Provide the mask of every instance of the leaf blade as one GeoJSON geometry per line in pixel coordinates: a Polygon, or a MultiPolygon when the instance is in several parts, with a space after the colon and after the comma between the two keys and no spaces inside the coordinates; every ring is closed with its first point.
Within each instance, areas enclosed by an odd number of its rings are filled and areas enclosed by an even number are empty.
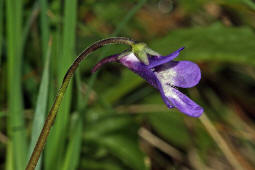
{"type": "MultiPolygon", "coordinates": [[[[33,123],[32,127],[31,142],[29,148],[29,154],[27,155],[31,155],[34,147],[35,147],[37,140],[40,134],[44,124],[47,108],[48,91],[49,79],[49,72],[50,72],[49,68],[50,62],[51,49],[51,45],[49,42],[45,64],[42,76],[42,78],[39,90],[36,106],[33,123]]],[[[41,156],[36,167],[37,170],[41,169],[41,156]]]]}

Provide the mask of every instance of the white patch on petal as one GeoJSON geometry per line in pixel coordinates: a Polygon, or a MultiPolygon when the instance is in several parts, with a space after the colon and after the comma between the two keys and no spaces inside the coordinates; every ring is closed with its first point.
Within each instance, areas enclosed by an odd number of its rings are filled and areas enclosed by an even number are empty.
{"type": "Polygon", "coordinates": [[[163,86],[163,84],[172,85],[174,84],[174,77],[176,77],[177,73],[174,69],[168,69],[170,68],[166,69],[162,68],[163,69],[157,72],[155,72],[155,73],[157,77],[161,83],[163,86]]]}
{"type": "Polygon", "coordinates": [[[177,101],[182,104],[185,104],[174,91],[174,87],[172,87],[173,81],[174,83],[174,78],[176,75],[177,74],[175,70],[171,69],[164,69],[166,70],[162,70],[158,72],[155,72],[156,77],[157,77],[160,82],[164,92],[165,96],[173,98],[177,101]]]}

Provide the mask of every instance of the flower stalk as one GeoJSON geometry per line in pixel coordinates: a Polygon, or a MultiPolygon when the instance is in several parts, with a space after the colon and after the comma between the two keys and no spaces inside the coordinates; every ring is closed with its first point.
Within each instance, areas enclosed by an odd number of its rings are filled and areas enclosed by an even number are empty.
{"type": "Polygon", "coordinates": [[[136,42],[132,40],[127,38],[121,37],[111,37],[113,38],[104,39],[96,42],[83,51],[75,60],[69,68],[64,78],[61,86],[58,92],[54,102],[52,106],[45,122],[42,130],[32,154],[26,168],[26,170],[34,170],[36,166],[42,151],[44,147],[51,128],[53,124],[60,106],[62,100],[66,90],[72,77],[73,77],[75,71],[78,67],[81,62],[90,54],[100,48],[106,45],[111,44],[125,44],[131,46],[136,42]]]}

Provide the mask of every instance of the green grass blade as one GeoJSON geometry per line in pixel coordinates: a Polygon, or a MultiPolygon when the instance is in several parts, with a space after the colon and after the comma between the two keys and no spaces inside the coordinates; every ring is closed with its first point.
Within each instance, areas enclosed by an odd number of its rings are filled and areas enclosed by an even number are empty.
{"type": "MultiPolygon", "coordinates": [[[[42,77],[41,83],[37,100],[36,108],[34,116],[33,126],[32,127],[31,142],[29,148],[29,158],[35,146],[38,138],[43,127],[43,126],[45,119],[47,108],[48,91],[49,81],[49,69],[51,50],[51,45],[49,44],[46,57],[46,60],[42,77]]],[[[37,165],[36,170],[42,169],[41,168],[41,157],[37,165]]]]}
{"type": "Polygon", "coordinates": [[[82,138],[82,120],[80,114],[82,113],[80,113],[73,115],[75,116],[72,122],[70,123],[74,126],[72,127],[71,125],[70,141],[67,148],[67,153],[66,153],[63,165],[62,170],[73,170],[77,169],[77,166],[79,162],[79,157],[81,148],[82,138]]]}
{"type": "MultiPolygon", "coordinates": [[[[68,127],[69,113],[70,109],[71,97],[72,84],[70,84],[66,92],[63,100],[59,110],[59,116],[57,116],[55,124],[48,139],[47,152],[47,162],[46,169],[50,170],[53,169],[59,169],[62,165],[65,142],[66,136],[67,136],[66,131],[68,127]]],[[[58,81],[60,85],[67,70],[73,61],[74,54],[75,40],[76,16],[76,11],[77,1],[75,0],[71,1],[67,0],[65,2],[64,18],[63,39],[62,51],[58,59],[57,63],[58,81]]]]}
{"type": "MultiPolygon", "coordinates": [[[[47,9],[48,3],[47,5],[47,0],[41,0],[39,1],[40,9],[40,15],[41,29],[42,41],[41,39],[42,47],[42,57],[47,60],[45,60],[45,64],[43,73],[40,87],[37,101],[36,108],[32,130],[32,135],[31,142],[29,148],[29,155],[31,155],[32,151],[40,134],[45,118],[47,106],[47,101],[49,90],[49,81],[50,81],[49,77],[49,73],[50,67],[49,69],[50,61],[51,49],[51,45],[49,41],[49,27],[47,13],[47,9]]],[[[41,156],[36,167],[36,170],[37,170],[41,169],[41,165],[42,159],[41,161],[41,156]]],[[[38,9],[38,5],[36,3],[33,11],[35,11],[35,9],[38,9]]],[[[33,14],[32,12],[32,16],[34,16],[33,14]]]]}
{"type": "Polygon", "coordinates": [[[46,55],[46,52],[48,47],[49,35],[50,30],[49,29],[49,24],[47,13],[48,5],[47,0],[40,0],[39,3],[40,3],[40,7],[41,11],[40,16],[41,29],[42,37],[42,46],[43,56],[45,59],[46,55]]]}
{"type": "Polygon", "coordinates": [[[1,63],[2,51],[2,47],[3,33],[3,2],[5,1],[1,0],[0,3],[0,65],[1,67],[1,63]]]}
{"type": "Polygon", "coordinates": [[[21,72],[22,74],[21,67],[22,61],[21,57],[22,37],[22,1],[6,0],[7,32],[7,45],[8,59],[7,63],[8,67],[8,106],[9,110],[8,117],[8,134],[10,141],[8,142],[7,159],[7,163],[6,167],[8,168],[12,167],[16,170],[22,170],[25,168],[27,148],[26,139],[26,134],[24,125],[23,106],[22,94],[21,83],[21,72]],[[10,161],[15,165],[9,165],[10,161]]]}

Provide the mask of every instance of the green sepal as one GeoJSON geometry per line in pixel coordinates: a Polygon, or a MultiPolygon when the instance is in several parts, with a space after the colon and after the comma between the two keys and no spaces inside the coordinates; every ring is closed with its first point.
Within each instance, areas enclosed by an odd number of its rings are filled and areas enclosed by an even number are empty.
{"type": "Polygon", "coordinates": [[[132,47],[132,51],[139,60],[146,65],[149,65],[149,61],[148,57],[149,57],[147,54],[154,56],[160,56],[160,54],[153,50],[147,47],[148,46],[144,43],[135,43],[137,44],[133,44],[132,47]]]}
{"type": "Polygon", "coordinates": [[[132,45],[132,52],[135,53],[145,50],[144,49],[148,46],[144,43],[136,43],[132,45]]]}
{"type": "Polygon", "coordinates": [[[145,48],[144,51],[148,54],[152,55],[153,56],[161,56],[159,53],[149,48],[145,48]]]}
{"type": "Polygon", "coordinates": [[[149,61],[147,53],[145,51],[141,51],[137,53],[135,53],[136,57],[138,57],[138,59],[146,65],[149,65],[149,61]]]}
{"type": "Polygon", "coordinates": [[[149,65],[149,60],[146,52],[145,51],[146,47],[147,49],[147,45],[144,43],[135,43],[137,44],[133,44],[132,47],[132,51],[138,59],[146,65],[149,65]]]}

